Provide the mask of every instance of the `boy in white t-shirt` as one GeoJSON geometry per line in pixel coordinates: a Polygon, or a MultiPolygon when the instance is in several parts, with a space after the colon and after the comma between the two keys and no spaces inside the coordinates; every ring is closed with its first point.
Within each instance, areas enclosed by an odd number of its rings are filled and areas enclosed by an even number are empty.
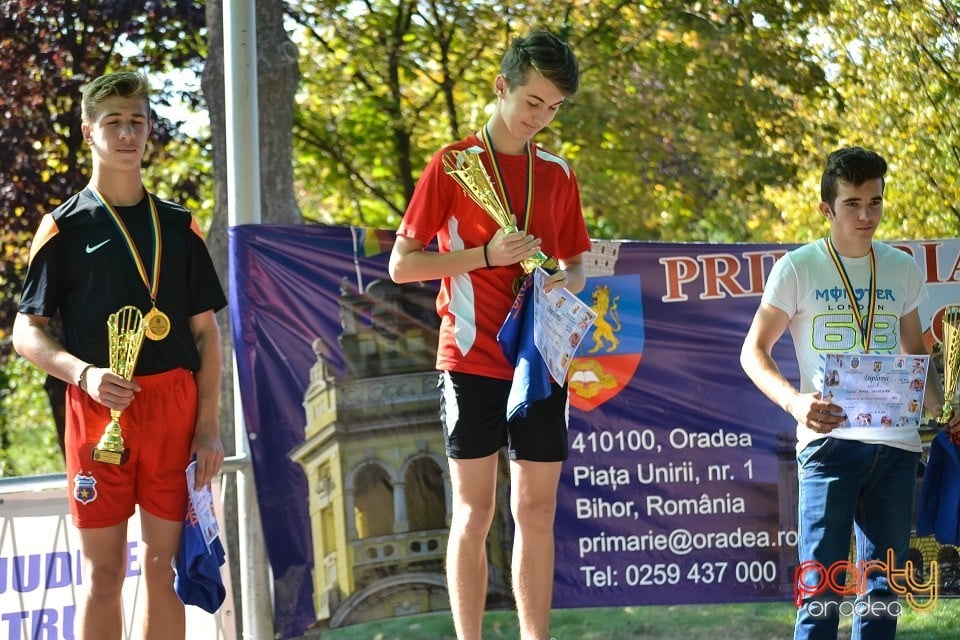
{"type": "MultiPolygon", "coordinates": [[[[856,532],[857,560],[887,562],[891,550],[899,568],[906,559],[912,523],[913,504],[921,445],[916,427],[860,426],[855,419],[838,429],[846,417],[841,407],[821,397],[825,353],[926,353],[918,307],[927,296],[922,271],[909,255],[872,239],[882,217],[886,162],[879,154],[855,146],[830,153],[822,176],[820,210],[830,223],[830,235],[791,251],[774,265],[741,351],[741,366],[757,387],[796,419],[799,490],[799,567],[807,567],[797,584],[799,608],[795,629],[795,640],[836,639],[842,595],[822,586],[831,567],[848,559],[852,527],[856,532]],[[800,371],[800,390],[784,377],[772,357],[772,349],[788,328],[792,335],[800,371]]],[[[854,608],[853,640],[894,639],[897,619],[888,605],[896,600],[896,593],[889,588],[886,571],[872,571],[854,608]]],[[[923,404],[934,417],[941,415],[943,391],[935,371],[930,372],[923,404]]],[[[954,414],[948,428],[955,429],[960,417],[954,414]]]]}

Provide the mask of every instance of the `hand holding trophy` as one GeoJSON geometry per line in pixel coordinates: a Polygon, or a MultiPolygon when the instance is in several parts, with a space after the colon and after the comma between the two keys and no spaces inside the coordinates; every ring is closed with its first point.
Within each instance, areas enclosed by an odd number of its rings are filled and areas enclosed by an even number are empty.
{"type": "MultiPolygon", "coordinates": [[[[132,378],[146,329],[141,311],[133,306],[124,306],[108,318],[108,338],[110,370],[128,381],[132,378]]],[[[121,426],[119,421],[122,411],[111,409],[111,421],[107,424],[97,445],[92,452],[92,458],[96,461],[117,465],[125,463],[130,451],[124,445],[121,426]]]]}
{"type": "MultiPolygon", "coordinates": [[[[510,234],[519,231],[514,223],[512,214],[498,196],[491,180],[480,159],[481,148],[474,147],[458,151],[448,150],[442,157],[445,173],[456,181],[470,198],[477,204],[503,229],[510,234]]],[[[538,267],[551,271],[558,269],[558,261],[539,251],[534,255],[520,262],[525,274],[529,274],[538,267]]]]}
{"type": "Polygon", "coordinates": [[[954,414],[953,402],[956,397],[958,378],[960,374],[960,307],[951,305],[945,309],[942,320],[942,346],[944,394],[944,403],[938,423],[945,425],[949,423],[954,414]]]}

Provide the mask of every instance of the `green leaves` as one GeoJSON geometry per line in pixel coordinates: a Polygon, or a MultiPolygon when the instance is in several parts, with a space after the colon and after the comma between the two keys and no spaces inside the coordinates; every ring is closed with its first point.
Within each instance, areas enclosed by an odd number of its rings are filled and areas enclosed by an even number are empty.
{"type": "Polygon", "coordinates": [[[958,122],[952,105],[958,96],[957,3],[915,0],[874,5],[852,1],[785,3],[775,1],[674,3],[599,1],[572,5],[481,2],[372,2],[364,4],[327,3],[303,13],[302,68],[310,88],[298,114],[297,178],[321,221],[395,227],[422,166],[437,149],[479,127],[486,120],[499,58],[509,38],[541,25],[566,34],[582,62],[581,90],[537,141],[566,156],[577,172],[592,233],[599,237],[716,241],[769,240],[801,241],[824,232],[816,212],[820,163],[838,145],[857,143],[875,147],[891,159],[890,197],[902,195],[912,205],[889,217],[882,231],[895,237],[957,234],[958,122]]]}
{"type": "MultiPolygon", "coordinates": [[[[798,156],[811,158],[805,170],[805,194],[812,205],[818,191],[819,165],[812,162],[839,145],[855,144],[870,147],[885,155],[890,163],[885,196],[885,214],[877,236],[886,239],[956,237],[960,230],[960,123],[955,104],[960,95],[959,20],[960,4],[953,0],[933,3],[917,0],[872,5],[846,0],[833,3],[833,10],[821,18],[812,32],[817,39],[816,59],[828,71],[833,99],[816,100],[816,96],[806,96],[796,107],[805,132],[798,139],[798,156]]],[[[788,208],[780,226],[782,234],[804,240],[809,234],[809,216],[792,215],[798,209],[796,189],[778,188],[775,196],[788,208]]],[[[822,232],[821,224],[812,228],[822,232]]]]}
{"type": "Polygon", "coordinates": [[[487,117],[500,57],[510,38],[542,25],[567,34],[580,59],[583,75],[581,90],[537,140],[547,148],[565,155],[577,171],[593,235],[604,237],[732,240],[750,233],[741,220],[730,216],[731,207],[743,207],[745,195],[762,206],[762,185],[797,171],[785,137],[801,129],[790,117],[795,96],[815,89],[824,73],[809,62],[805,45],[794,36],[808,18],[808,12],[784,12],[777,3],[750,3],[765,10],[765,20],[754,20],[744,4],[710,3],[710,9],[696,12],[679,7],[605,1],[566,6],[524,6],[523,19],[510,19],[517,5],[492,3],[369,3],[346,18],[328,8],[303,13],[302,70],[311,94],[298,113],[297,177],[324,221],[396,227],[420,170],[434,151],[481,126],[487,117]]]}

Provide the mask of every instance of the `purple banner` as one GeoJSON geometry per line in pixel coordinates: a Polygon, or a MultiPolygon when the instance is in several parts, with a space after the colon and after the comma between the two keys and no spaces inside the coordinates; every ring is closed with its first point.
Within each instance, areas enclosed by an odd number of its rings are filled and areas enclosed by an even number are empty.
{"type": "MultiPolygon", "coordinates": [[[[572,403],[582,410],[571,415],[571,458],[563,470],[557,526],[558,565],[554,604],[559,607],[752,601],[781,598],[782,554],[795,558],[795,531],[779,522],[778,449],[784,449],[792,465],[792,423],[787,415],[756,391],[739,366],[739,348],[758,304],[764,277],[784,246],[625,243],[621,245],[614,276],[590,280],[584,293],[607,287],[606,297],[620,309],[616,344],[586,340],[571,372],[572,403]],[[621,367],[630,374],[613,385],[614,395],[595,408],[585,405],[578,380],[589,376],[595,386],[615,368],[604,361],[629,355],[637,356],[636,366],[621,367]]],[[[774,353],[786,376],[796,378],[791,342],[783,340],[774,353]]]]}
{"type": "MultiPolygon", "coordinates": [[[[304,441],[303,397],[311,367],[317,359],[311,345],[318,337],[335,346],[340,329],[338,310],[341,290],[384,276],[393,234],[384,233],[386,253],[372,249],[378,240],[358,231],[340,227],[248,225],[231,228],[230,306],[236,362],[246,429],[248,434],[266,546],[274,580],[275,630],[282,638],[296,637],[316,622],[312,578],[314,563],[306,477],[300,467],[289,458],[289,452],[304,441]],[[373,258],[361,257],[364,245],[373,258]],[[354,246],[361,248],[355,258],[354,246]]],[[[343,370],[343,357],[339,349],[330,349],[329,358],[343,370]]]]}
{"type": "MultiPolygon", "coordinates": [[[[738,353],[773,262],[794,245],[597,242],[588,260],[589,281],[581,296],[599,315],[571,367],[570,460],[564,465],[559,500],[554,607],[782,600],[791,598],[792,568],[796,562],[794,428],[789,416],[760,394],[741,371],[738,353]]],[[[343,297],[387,278],[386,265],[393,233],[335,227],[262,225],[231,228],[231,310],[239,379],[269,557],[275,579],[276,629],[282,638],[298,634],[316,621],[313,573],[335,570],[332,550],[324,567],[315,555],[308,481],[289,454],[305,442],[304,395],[320,353],[336,375],[349,375],[341,342],[343,297]]],[[[943,306],[957,299],[955,279],[960,241],[898,242],[897,246],[915,256],[927,274],[930,299],[921,308],[921,319],[932,346],[943,306]]],[[[777,345],[774,356],[789,379],[798,377],[789,335],[777,345]]],[[[341,576],[340,591],[351,596],[341,576]]],[[[322,606],[335,609],[325,594],[322,606]]]]}

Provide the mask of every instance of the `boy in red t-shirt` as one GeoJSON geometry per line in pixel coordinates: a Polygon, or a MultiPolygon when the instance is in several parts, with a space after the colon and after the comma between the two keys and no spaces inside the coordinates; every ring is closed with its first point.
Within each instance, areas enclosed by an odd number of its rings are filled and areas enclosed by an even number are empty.
{"type": "Polygon", "coordinates": [[[522,639],[548,639],[554,565],[554,520],[561,465],[568,455],[567,434],[568,395],[566,385],[553,382],[551,396],[530,406],[525,416],[506,421],[506,406],[514,371],[497,342],[496,335],[514,302],[513,283],[523,272],[520,262],[540,252],[557,259],[560,267],[546,281],[546,290],[561,286],[576,294],[586,286],[581,255],[590,249],[576,178],[566,161],[530,142],[532,137],[551,122],[561,105],[579,88],[579,65],[570,47],[548,32],[536,32],[512,41],[494,83],[496,102],[494,112],[482,129],[438,152],[424,170],[399,228],[390,260],[390,274],[396,283],[442,279],[437,305],[441,323],[437,364],[443,396],[441,413],[452,486],[452,518],[447,553],[447,579],[456,631],[460,640],[479,640],[487,588],[486,538],[493,520],[499,449],[506,446],[510,457],[511,505],[515,526],[512,574],[522,639]],[[445,151],[476,150],[506,209],[516,217],[518,232],[508,233],[466,195],[456,181],[445,174],[442,159],[445,151]],[[424,251],[435,237],[440,251],[424,251]]]}

